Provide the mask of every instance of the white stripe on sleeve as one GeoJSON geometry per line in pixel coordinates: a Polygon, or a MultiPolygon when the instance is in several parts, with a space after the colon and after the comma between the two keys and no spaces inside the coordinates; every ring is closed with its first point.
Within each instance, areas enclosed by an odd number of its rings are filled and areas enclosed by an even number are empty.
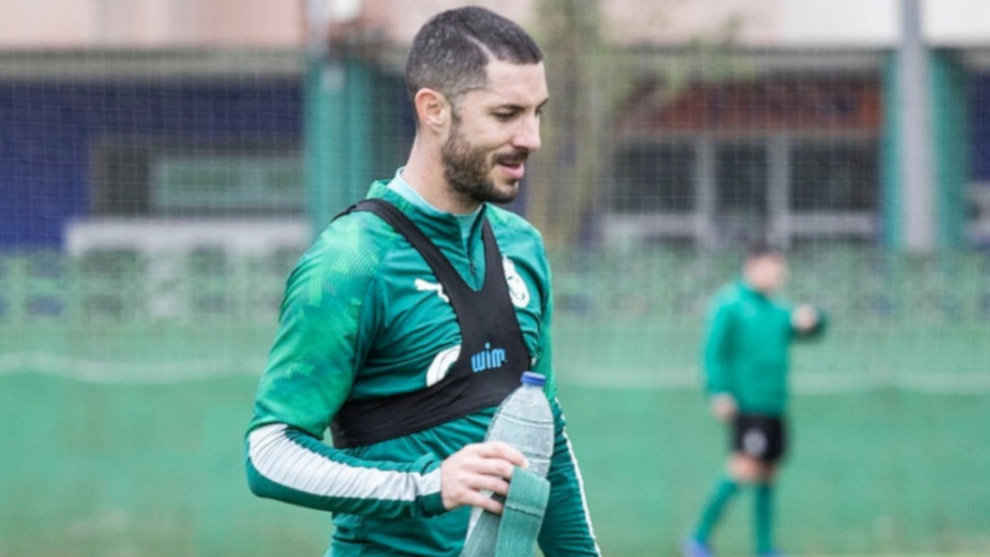
{"type": "Polygon", "coordinates": [[[325,497],[403,501],[413,501],[418,497],[440,491],[440,468],[424,475],[417,472],[386,471],[368,467],[352,466],[338,462],[295,443],[286,434],[287,424],[277,423],[256,428],[248,435],[249,459],[258,473],[273,482],[298,491],[325,497]]]}
{"type": "MultiPolygon", "coordinates": [[[[596,554],[601,555],[601,551],[596,538],[587,502],[583,478],[577,460],[575,452],[571,443],[570,439],[564,431],[563,435],[573,468],[581,499],[582,510],[589,534],[595,545],[596,554]]],[[[559,409],[560,407],[559,400],[555,398],[554,401],[559,409]]]]}

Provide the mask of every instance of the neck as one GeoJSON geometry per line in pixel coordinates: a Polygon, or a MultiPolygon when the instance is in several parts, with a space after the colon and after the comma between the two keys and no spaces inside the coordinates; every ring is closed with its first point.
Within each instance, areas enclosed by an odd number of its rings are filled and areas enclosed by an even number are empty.
{"type": "Polygon", "coordinates": [[[467,195],[454,191],[447,181],[444,175],[442,158],[439,147],[426,145],[421,136],[417,133],[408,159],[402,174],[403,178],[431,205],[439,210],[456,214],[470,214],[475,212],[482,203],[467,195]]]}
{"type": "Polygon", "coordinates": [[[744,278],[744,282],[749,289],[762,295],[769,297],[772,293],[773,289],[763,288],[756,286],[753,282],[749,280],[744,278]]]}

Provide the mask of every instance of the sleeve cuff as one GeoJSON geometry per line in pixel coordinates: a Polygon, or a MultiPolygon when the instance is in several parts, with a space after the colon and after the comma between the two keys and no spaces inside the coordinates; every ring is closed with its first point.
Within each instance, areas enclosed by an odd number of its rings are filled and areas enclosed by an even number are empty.
{"type": "Polygon", "coordinates": [[[417,460],[416,464],[420,465],[420,472],[425,476],[430,475],[435,473],[436,477],[433,481],[435,491],[422,496],[418,498],[421,513],[426,516],[434,516],[443,513],[447,511],[443,504],[442,493],[442,485],[440,468],[442,465],[442,461],[433,455],[425,455],[417,460]]]}
{"type": "Polygon", "coordinates": [[[426,496],[421,499],[421,503],[422,511],[425,516],[435,516],[447,512],[447,509],[444,507],[441,492],[437,492],[426,496]]]}

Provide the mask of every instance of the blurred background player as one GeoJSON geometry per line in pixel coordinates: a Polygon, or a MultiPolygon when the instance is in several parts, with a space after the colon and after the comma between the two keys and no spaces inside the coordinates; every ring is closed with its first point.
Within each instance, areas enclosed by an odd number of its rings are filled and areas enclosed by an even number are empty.
{"type": "Polygon", "coordinates": [[[756,554],[762,556],[779,555],[773,543],[773,496],[775,473],[787,446],[785,413],[787,402],[788,353],[791,340],[817,337],[825,328],[825,316],[819,309],[807,304],[792,308],[772,297],[786,282],[787,264],[782,251],[760,243],[750,248],[743,263],[742,277],[718,290],[711,304],[703,349],[703,359],[707,390],[713,415],[730,426],[731,451],[726,472],[719,478],[706,503],[693,533],[684,546],[684,554],[693,557],[705,557],[713,554],[709,541],[712,532],[727,505],[744,485],[753,487],[754,501],[753,513],[756,554]]]}

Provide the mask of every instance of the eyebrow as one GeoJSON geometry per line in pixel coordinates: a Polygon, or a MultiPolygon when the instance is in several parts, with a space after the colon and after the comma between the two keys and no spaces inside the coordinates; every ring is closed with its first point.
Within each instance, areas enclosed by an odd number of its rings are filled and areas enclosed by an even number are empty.
{"type": "MultiPolygon", "coordinates": [[[[525,106],[512,103],[505,103],[494,107],[493,110],[508,109],[519,111],[523,111],[527,108],[525,106]]],[[[545,107],[549,101],[549,97],[537,105],[536,108],[538,110],[545,107]]]]}

